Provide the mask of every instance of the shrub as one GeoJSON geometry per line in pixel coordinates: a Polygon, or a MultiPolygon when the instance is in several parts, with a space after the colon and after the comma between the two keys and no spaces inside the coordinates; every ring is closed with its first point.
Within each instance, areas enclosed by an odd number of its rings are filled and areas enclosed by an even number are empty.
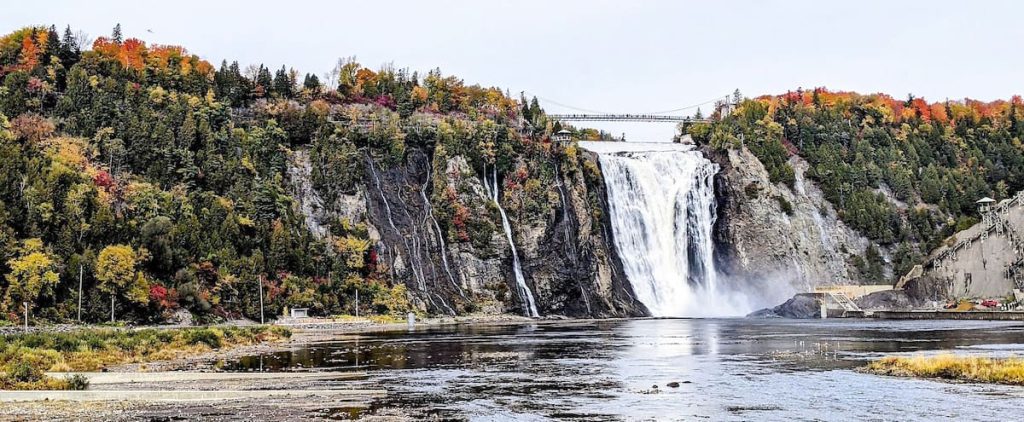
{"type": "Polygon", "coordinates": [[[41,380],[43,376],[43,370],[25,361],[20,362],[16,362],[8,366],[6,373],[6,377],[11,381],[20,383],[35,382],[41,380]]]}
{"type": "Polygon", "coordinates": [[[83,375],[79,374],[75,374],[64,378],[65,386],[67,390],[86,390],[90,383],[89,379],[83,375]]]}
{"type": "Polygon", "coordinates": [[[794,212],[794,209],[792,204],[782,196],[775,196],[774,198],[779,205],[781,210],[788,216],[792,216],[794,212]]]}
{"type": "Polygon", "coordinates": [[[223,346],[223,333],[216,329],[210,328],[203,328],[199,329],[193,329],[186,332],[186,342],[191,345],[204,344],[212,348],[216,349],[223,346]]]}

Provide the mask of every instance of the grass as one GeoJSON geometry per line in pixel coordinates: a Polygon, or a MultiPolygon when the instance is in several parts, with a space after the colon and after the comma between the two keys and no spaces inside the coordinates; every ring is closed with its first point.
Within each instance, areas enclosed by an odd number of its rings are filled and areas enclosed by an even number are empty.
{"type": "Polygon", "coordinates": [[[279,340],[290,337],[291,333],[287,328],[272,326],[251,326],[247,327],[210,327],[175,329],[152,329],[130,330],[106,328],[83,329],[64,333],[51,333],[41,332],[0,336],[0,389],[30,390],[51,389],[86,389],[89,381],[83,377],[59,379],[45,376],[45,371],[95,371],[109,365],[157,361],[206,352],[212,350],[279,340]]]}
{"type": "Polygon", "coordinates": [[[948,354],[933,356],[897,357],[887,357],[871,362],[864,368],[867,372],[883,375],[910,377],[932,378],[970,382],[993,383],[1015,385],[1024,385],[1024,358],[1015,357],[1003,358],[995,358],[972,356],[961,356],[948,354]]]}

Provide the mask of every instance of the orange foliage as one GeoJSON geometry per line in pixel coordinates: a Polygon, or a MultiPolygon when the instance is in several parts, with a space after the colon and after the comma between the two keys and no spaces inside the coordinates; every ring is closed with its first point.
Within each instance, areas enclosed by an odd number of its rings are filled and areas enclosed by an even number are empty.
{"type": "Polygon", "coordinates": [[[1007,112],[1011,104],[1024,105],[1024,100],[1018,95],[1012,97],[1009,101],[1001,100],[986,102],[968,99],[961,101],[949,101],[947,110],[947,102],[928,103],[924,98],[913,98],[907,106],[907,101],[897,100],[887,94],[875,94],[863,95],[852,92],[830,91],[824,88],[817,88],[812,91],[790,92],[776,96],[760,96],[756,100],[768,103],[770,111],[775,109],[770,106],[780,103],[791,104],[797,103],[808,106],[812,104],[815,91],[822,107],[837,107],[846,111],[857,104],[870,106],[881,110],[895,122],[919,119],[924,122],[934,121],[943,124],[950,124],[958,120],[966,120],[977,121],[983,118],[997,118],[1007,112]]]}
{"type": "Polygon", "coordinates": [[[162,71],[168,71],[173,62],[178,61],[178,71],[185,76],[195,71],[205,76],[211,75],[214,71],[214,66],[194,55],[189,56],[186,49],[180,46],[162,45],[156,45],[149,47],[141,40],[134,38],[130,38],[119,44],[105,37],[98,37],[93,44],[93,51],[105,56],[115,59],[123,65],[125,69],[142,70],[147,66],[162,71]]]}
{"type": "Polygon", "coordinates": [[[118,59],[126,68],[136,70],[142,70],[144,66],[144,55],[146,51],[145,43],[135,38],[129,38],[122,43],[118,59]]]}
{"type": "Polygon", "coordinates": [[[20,53],[19,67],[23,70],[31,70],[39,63],[39,50],[34,40],[29,36],[27,36],[22,39],[21,55],[20,53]]]}

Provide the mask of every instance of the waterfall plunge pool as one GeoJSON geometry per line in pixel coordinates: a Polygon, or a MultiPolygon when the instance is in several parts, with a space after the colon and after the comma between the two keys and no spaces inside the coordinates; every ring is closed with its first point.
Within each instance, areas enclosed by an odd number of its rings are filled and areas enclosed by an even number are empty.
{"type": "Polygon", "coordinates": [[[421,327],[414,330],[363,334],[312,345],[296,350],[249,357],[228,363],[227,370],[289,370],[366,371],[367,379],[347,382],[337,388],[384,388],[388,396],[374,401],[370,408],[342,413],[353,417],[402,414],[413,419],[524,420],[570,419],[579,420],[926,420],[953,418],[999,421],[1024,409],[1024,387],[955,383],[885,377],[855,372],[855,368],[884,355],[949,353],[1024,354],[1024,324],[1009,322],[949,321],[805,320],[661,319],[538,322],[521,324],[421,327]]]}

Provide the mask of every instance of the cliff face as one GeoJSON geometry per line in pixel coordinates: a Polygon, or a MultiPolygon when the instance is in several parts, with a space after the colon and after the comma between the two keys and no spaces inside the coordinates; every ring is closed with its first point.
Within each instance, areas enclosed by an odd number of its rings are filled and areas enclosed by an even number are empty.
{"type": "Polygon", "coordinates": [[[722,168],[714,183],[719,204],[715,232],[717,266],[733,284],[771,284],[771,294],[786,297],[797,291],[809,291],[813,286],[836,284],[858,284],[859,274],[851,260],[854,256],[864,254],[869,242],[839,220],[836,212],[813,182],[803,176],[809,165],[798,157],[791,157],[789,163],[795,169],[796,181],[793,187],[771,183],[768,173],[760,161],[746,148],[707,153],[722,168]]]}
{"type": "MultiPolygon", "coordinates": [[[[362,166],[365,174],[355,194],[341,195],[335,203],[326,204],[312,184],[309,157],[305,151],[293,152],[289,168],[289,187],[310,230],[316,236],[330,240],[329,224],[344,218],[354,224],[365,223],[380,260],[386,267],[392,280],[406,285],[415,306],[422,310],[438,314],[495,313],[521,313],[522,299],[516,293],[511,250],[485,183],[463,157],[457,156],[441,161],[418,149],[407,151],[404,161],[396,165],[384,165],[367,156],[362,166]],[[438,190],[457,193],[459,202],[466,205],[470,214],[479,217],[489,229],[487,237],[473,241],[452,241],[436,217],[430,197],[438,190]]],[[[603,185],[586,181],[581,171],[558,171],[548,193],[559,200],[544,217],[527,222],[510,216],[513,236],[520,256],[523,274],[535,298],[540,314],[588,317],[643,316],[646,310],[633,297],[612,248],[606,213],[602,213],[603,185]]],[[[582,159],[596,161],[596,157],[584,155],[582,159]]]]}
{"type": "MultiPolygon", "coordinates": [[[[544,221],[520,228],[519,235],[524,262],[524,270],[533,283],[540,303],[542,313],[593,317],[644,316],[647,310],[633,296],[630,284],[624,275],[614,247],[607,210],[606,197],[603,184],[593,180],[588,183],[582,171],[563,171],[559,169],[554,189],[560,201],[544,221]]],[[[580,152],[582,159],[599,169],[596,155],[588,152],[580,152]]]]}

